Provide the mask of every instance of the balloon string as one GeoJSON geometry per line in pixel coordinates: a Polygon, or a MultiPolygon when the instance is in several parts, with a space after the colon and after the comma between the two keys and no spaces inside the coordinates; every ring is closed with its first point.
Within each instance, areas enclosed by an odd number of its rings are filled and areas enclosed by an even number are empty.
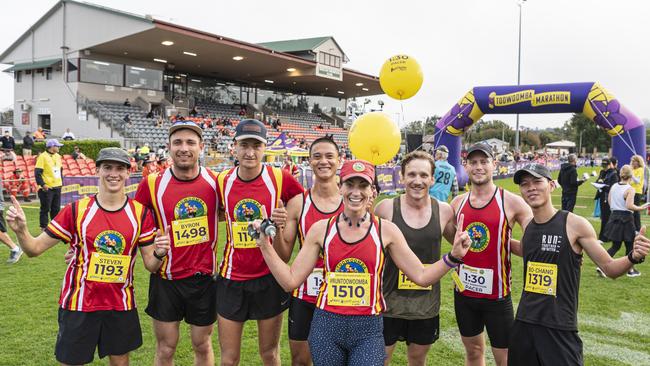
{"type": "MultiPolygon", "coordinates": [[[[623,138],[622,134],[617,134],[616,137],[620,137],[620,138],[630,151],[634,153],[636,155],[637,153],[633,146],[633,143],[630,136],[629,135],[629,131],[626,130],[625,133],[626,134],[628,138],[630,143],[628,145],[628,142],[623,138]]],[[[611,123],[595,105],[591,99],[589,99],[590,104],[592,107],[592,109],[596,111],[606,122],[610,127],[612,130],[614,127],[611,123]]]]}

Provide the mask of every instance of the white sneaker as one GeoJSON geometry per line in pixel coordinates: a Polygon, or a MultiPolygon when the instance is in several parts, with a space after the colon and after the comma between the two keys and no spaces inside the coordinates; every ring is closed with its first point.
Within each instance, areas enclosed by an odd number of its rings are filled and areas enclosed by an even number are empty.
{"type": "Polygon", "coordinates": [[[607,276],[601,269],[597,267],[596,270],[597,274],[601,277],[603,278],[607,278],[607,276]]]}
{"type": "Polygon", "coordinates": [[[634,268],[632,268],[627,274],[628,277],[637,277],[641,275],[641,273],[637,270],[634,268]]]}
{"type": "Polygon", "coordinates": [[[22,249],[19,247],[17,247],[17,250],[12,250],[8,259],[6,262],[8,264],[13,264],[19,261],[19,260],[23,253],[22,249]]]}

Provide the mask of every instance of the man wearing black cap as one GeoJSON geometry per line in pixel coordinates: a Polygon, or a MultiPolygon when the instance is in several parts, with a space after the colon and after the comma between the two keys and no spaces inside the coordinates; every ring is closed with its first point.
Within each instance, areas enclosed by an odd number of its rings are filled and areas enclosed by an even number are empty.
{"type": "Polygon", "coordinates": [[[150,276],[149,297],[146,313],[153,318],[153,325],[156,342],[155,365],[172,365],[178,341],[180,321],[184,320],[189,324],[195,365],[214,365],[214,358],[211,337],[216,316],[216,284],[213,279],[216,263],[217,227],[217,186],[215,173],[198,164],[199,155],[204,146],[201,128],[193,122],[181,120],[173,123],[169,130],[169,150],[173,163],[171,167],[151,174],[140,182],[135,199],[153,210],[158,228],[162,230],[169,229],[172,243],[170,251],[159,259],[162,264],[159,270],[150,276]]]}
{"type": "Polygon", "coordinates": [[[510,241],[512,229],[515,223],[522,226],[530,220],[532,213],[521,197],[496,186],[493,182],[492,176],[496,166],[491,146],[484,143],[476,143],[469,148],[465,168],[471,185],[469,192],[455,198],[451,203],[457,216],[464,214],[464,229],[472,240],[472,245],[457,272],[459,279],[454,298],[456,317],[462,340],[466,350],[466,365],[484,365],[485,343],[483,333],[487,330],[496,364],[502,366],[507,364],[507,350],[511,326],[514,318],[511,296],[510,249],[519,243],[510,241]]]}
{"type": "Polygon", "coordinates": [[[222,172],[218,176],[220,206],[225,210],[227,236],[223,258],[218,271],[217,286],[217,303],[219,339],[221,350],[221,362],[226,365],[237,364],[240,359],[241,338],[245,321],[250,320],[257,320],[259,333],[259,352],[264,365],[279,365],[279,340],[281,331],[282,313],[289,305],[289,296],[277,283],[265,262],[254,238],[250,237],[247,230],[250,221],[263,218],[262,209],[280,228],[286,224],[287,215],[284,204],[295,196],[303,192],[303,188],[288,171],[261,164],[267,144],[267,129],[260,121],[252,119],[244,119],[236,126],[234,151],[240,165],[222,172]]]}
{"type": "Polygon", "coordinates": [[[532,208],[533,218],[525,226],[520,246],[513,246],[513,254],[522,255],[524,262],[524,285],[509,348],[508,361],[510,365],[583,365],[582,342],[578,335],[577,318],[580,271],[583,250],[609,278],[622,276],[636,264],[643,262],[650,249],[650,239],[645,237],[645,225],[635,238],[633,250],[626,257],[612,259],[600,243],[592,226],[586,219],[566,211],[559,211],[552,206],[551,194],[555,187],[549,170],[541,164],[531,164],[514,173],[514,181],[519,187],[524,200],[532,208]]]}
{"type": "Polygon", "coordinates": [[[71,365],[91,363],[96,350],[101,358],[109,355],[110,365],[127,365],[129,360],[129,353],[142,345],[142,338],[139,319],[134,298],[133,274],[135,257],[139,248],[146,269],[154,273],[162,264],[156,257],[164,256],[169,249],[169,237],[166,231],[156,230],[150,211],[124,194],[125,183],[129,176],[130,161],[128,153],[118,148],[105,148],[100,151],[96,161],[99,184],[97,195],[83,198],[68,205],[50,222],[45,231],[35,238],[29,233],[24,212],[15,197],[11,197],[13,205],[8,209],[7,220],[25,253],[30,257],[38,256],[61,241],[69,244],[72,253],[63,281],[59,302],[60,306],[58,315],[59,331],[56,338],[55,355],[58,362],[71,365]]]}

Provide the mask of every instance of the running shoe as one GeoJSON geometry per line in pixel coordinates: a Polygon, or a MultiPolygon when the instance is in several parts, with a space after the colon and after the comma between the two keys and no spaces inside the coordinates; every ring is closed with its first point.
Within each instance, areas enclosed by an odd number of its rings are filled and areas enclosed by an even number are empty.
{"type": "Polygon", "coordinates": [[[637,270],[634,268],[632,268],[627,274],[628,277],[637,277],[641,275],[641,273],[637,270]]]}
{"type": "Polygon", "coordinates": [[[596,270],[597,274],[601,277],[603,278],[607,278],[607,276],[601,269],[597,267],[596,270]]]}
{"type": "Polygon", "coordinates": [[[6,262],[8,264],[13,264],[19,261],[19,260],[23,253],[22,249],[19,247],[18,246],[16,251],[12,250],[8,259],[6,262]]]}

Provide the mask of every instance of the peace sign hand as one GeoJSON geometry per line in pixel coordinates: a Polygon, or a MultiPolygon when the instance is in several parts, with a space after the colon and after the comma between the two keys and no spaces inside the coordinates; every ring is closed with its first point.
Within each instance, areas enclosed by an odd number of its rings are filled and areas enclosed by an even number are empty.
{"type": "Polygon", "coordinates": [[[471,245],[471,241],[469,236],[464,229],[464,214],[460,214],[457,225],[457,227],[451,252],[452,256],[458,259],[462,259],[466,254],[468,250],[471,245]]]}
{"type": "Polygon", "coordinates": [[[24,212],[20,205],[15,196],[11,196],[12,205],[7,212],[7,221],[10,228],[15,232],[19,232],[27,230],[26,217],[24,212]]]}

